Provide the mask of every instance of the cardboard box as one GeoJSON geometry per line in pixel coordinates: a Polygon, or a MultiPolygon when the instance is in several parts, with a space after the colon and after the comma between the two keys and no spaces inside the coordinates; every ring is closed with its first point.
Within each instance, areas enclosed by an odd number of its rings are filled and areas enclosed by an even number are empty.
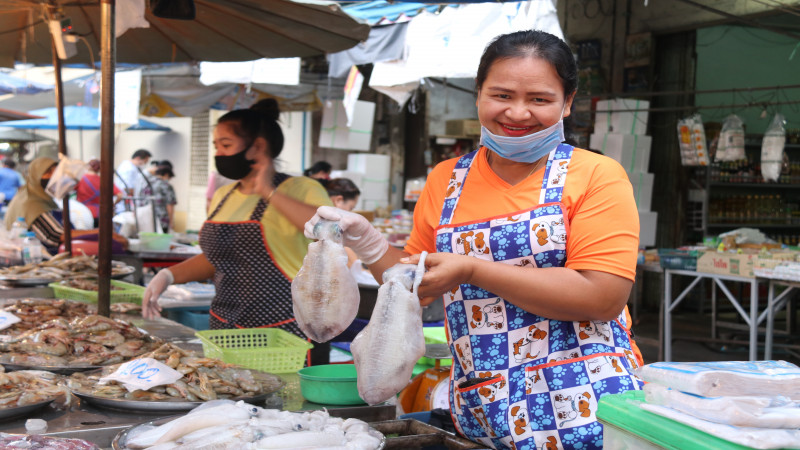
{"type": "Polygon", "coordinates": [[[647,131],[648,111],[641,111],[649,108],[649,101],[629,98],[624,99],[618,98],[619,99],[603,100],[597,102],[596,107],[594,134],[612,133],[645,135],[647,131]]]}
{"type": "Polygon", "coordinates": [[[456,120],[450,120],[446,121],[445,134],[449,136],[479,136],[481,133],[481,126],[479,120],[475,119],[460,119],[456,120]]]}
{"type": "Polygon", "coordinates": [[[657,212],[648,211],[639,211],[639,221],[640,225],[639,246],[640,248],[647,247],[651,247],[656,245],[657,212]]]}
{"type": "Polygon", "coordinates": [[[789,252],[777,253],[773,253],[767,258],[759,257],[759,253],[749,252],[739,254],[726,252],[722,253],[714,251],[704,252],[698,259],[697,264],[697,271],[699,272],[741,276],[746,277],[754,277],[753,268],[773,268],[784,261],[790,261],[795,259],[795,253],[789,252]]]}
{"type": "Polygon", "coordinates": [[[650,173],[639,173],[629,173],[628,176],[631,183],[638,210],[641,211],[651,211],[652,195],[654,180],[654,174],[650,173]]]}
{"type": "Polygon", "coordinates": [[[590,148],[601,151],[605,155],[619,162],[627,172],[631,173],[636,172],[648,172],[651,147],[652,141],[652,137],[644,135],[630,135],[614,133],[606,133],[604,134],[592,134],[590,138],[590,148]]]}

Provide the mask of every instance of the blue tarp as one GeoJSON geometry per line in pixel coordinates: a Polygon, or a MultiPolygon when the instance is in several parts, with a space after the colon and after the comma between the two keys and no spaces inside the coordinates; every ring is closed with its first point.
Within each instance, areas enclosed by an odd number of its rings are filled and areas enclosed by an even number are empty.
{"type": "Polygon", "coordinates": [[[372,25],[376,24],[384,18],[391,22],[395,21],[403,14],[410,18],[415,16],[421,10],[426,10],[434,13],[439,7],[439,4],[428,4],[417,2],[395,2],[391,3],[382,0],[344,5],[342,9],[351,16],[365,21],[372,25]]]}
{"type": "MultiPolygon", "coordinates": [[[[64,113],[65,129],[100,129],[100,116],[98,108],[83,106],[64,106],[64,113]]],[[[44,117],[40,119],[33,119],[6,121],[2,123],[2,127],[8,127],[26,129],[57,129],[58,125],[57,108],[51,107],[27,112],[30,114],[44,117]]],[[[140,118],[138,123],[131,126],[127,129],[134,130],[172,131],[170,128],[140,118]]]]}
{"type": "Polygon", "coordinates": [[[35,94],[41,92],[53,90],[54,86],[52,85],[37,83],[17,77],[12,76],[5,73],[0,72],[0,94],[35,94]]]}

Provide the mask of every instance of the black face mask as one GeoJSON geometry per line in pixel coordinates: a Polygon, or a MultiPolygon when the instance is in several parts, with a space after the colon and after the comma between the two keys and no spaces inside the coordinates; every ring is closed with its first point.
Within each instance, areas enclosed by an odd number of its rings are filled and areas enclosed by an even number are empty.
{"type": "Polygon", "coordinates": [[[224,177],[235,180],[240,180],[249,174],[255,161],[247,159],[245,155],[249,146],[244,150],[233,155],[223,156],[215,156],[215,164],[218,172],[224,177]]]}
{"type": "Polygon", "coordinates": [[[46,190],[46,188],[50,180],[49,178],[47,179],[41,179],[40,182],[41,185],[44,190],[46,190]]]}

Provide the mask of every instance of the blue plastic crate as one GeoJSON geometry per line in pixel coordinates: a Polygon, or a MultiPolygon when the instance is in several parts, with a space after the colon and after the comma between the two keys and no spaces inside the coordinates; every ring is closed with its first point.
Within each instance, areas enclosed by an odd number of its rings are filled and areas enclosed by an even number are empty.
{"type": "Polygon", "coordinates": [[[660,266],[665,269],[682,270],[696,270],[697,266],[698,252],[695,250],[686,250],[665,248],[658,250],[660,266]]]}
{"type": "Polygon", "coordinates": [[[182,324],[198,331],[209,330],[209,322],[210,316],[208,308],[197,308],[185,307],[183,308],[174,308],[164,309],[166,318],[182,324]]]}

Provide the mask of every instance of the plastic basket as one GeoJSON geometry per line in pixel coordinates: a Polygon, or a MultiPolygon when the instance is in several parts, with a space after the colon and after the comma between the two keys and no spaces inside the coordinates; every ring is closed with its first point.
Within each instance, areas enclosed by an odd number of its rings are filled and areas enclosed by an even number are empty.
{"type": "Polygon", "coordinates": [[[698,252],[695,250],[690,250],[670,249],[667,248],[658,250],[660,266],[665,269],[682,270],[696,270],[697,264],[698,252]]]}
{"type": "MultiPolygon", "coordinates": [[[[110,290],[110,299],[111,303],[131,302],[132,303],[141,304],[145,288],[141,286],[117,280],[110,280],[111,286],[116,286],[122,288],[119,290],[110,290]]],[[[79,289],[72,287],[63,285],[58,282],[54,282],[47,285],[53,289],[55,298],[60,298],[92,303],[97,303],[98,292],[79,289]]]]}
{"type": "Polygon", "coordinates": [[[247,328],[243,329],[198,331],[195,335],[201,340],[205,357],[220,359],[227,363],[265,372],[276,373],[291,373],[296,372],[303,367],[307,352],[313,345],[290,333],[276,328],[247,328]]]}

